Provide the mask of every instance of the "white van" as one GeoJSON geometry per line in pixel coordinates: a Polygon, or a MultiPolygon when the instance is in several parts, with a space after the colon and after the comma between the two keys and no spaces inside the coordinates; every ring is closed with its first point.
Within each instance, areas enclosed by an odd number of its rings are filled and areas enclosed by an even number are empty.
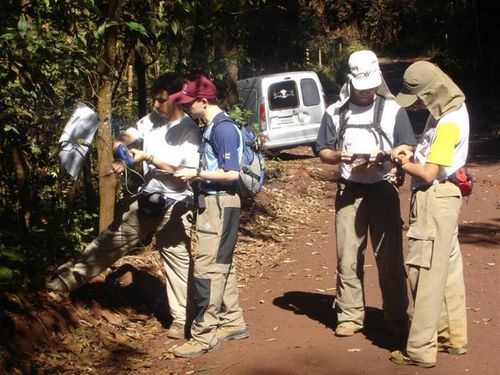
{"type": "Polygon", "coordinates": [[[323,115],[325,111],[325,101],[323,88],[316,73],[308,71],[297,71],[254,77],[241,80],[237,82],[242,108],[251,111],[251,115],[247,118],[248,124],[257,124],[262,132],[261,136],[263,143],[263,148],[271,150],[277,150],[289,148],[300,145],[313,144],[316,140],[323,115]]]}

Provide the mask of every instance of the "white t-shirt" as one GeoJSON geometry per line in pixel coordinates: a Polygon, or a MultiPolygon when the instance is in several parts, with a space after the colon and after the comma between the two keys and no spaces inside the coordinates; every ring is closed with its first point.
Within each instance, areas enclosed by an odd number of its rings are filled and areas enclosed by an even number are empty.
{"type": "MultiPolygon", "coordinates": [[[[437,121],[430,114],[427,120],[426,126],[416,148],[414,156],[415,162],[422,164],[426,163],[432,148],[436,139],[436,135],[440,130],[445,132],[441,135],[446,137],[446,132],[449,129],[444,130],[445,126],[452,126],[458,129],[458,138],[453,148],[453,152],[451,163],[441,167],[438,176],[432,183],[436,184],[446,179],[465,164],[468,153],[469,129],[469,118],[467,109],[464,102],[459,109],[445,115],[437,121]]],[[[412,180],[412,188],[415,188],[429,184],[418,178],[414,177],[412,180]]],[[[442,150],[434,148],[434,152],[441,153],[442,150]]],[[[444,158],[448,159],[447,155],[443,155],[444,158]]]]}
{"type": "MultiPolygon", "coordinates": [[[[393,99],[386,99],[384,105],[382,116],[380,121],[382,130],[393,145],[396,146],[400,144],[414,144],[415,140],[407,114],[393,99]]],[[[389,151],[391,146],[384,137],[381,138],[378,132],[365,129],[347,127],[342,138],[341,151],[345,151],[353,153],[368,154],[382,150],[389,151]]],[[[355,182],[372,184],[381,181],[393,166],[391,162],[387,160],[381,167],[374,165],[354,167],[352,164],[340,163],[340,173],[342,178],[355,182]]],[[[358,106],[349,101],[349,108],[346,114],[347,125],[366,125],[373,124],[375,103],[368,106],[358,106]]],[[[326,116],[331,116],[332,124],[328,125],[326,121],[322,126],[333,126],[331,134],[336,134],[339,130],[340,125],[339,116],[339,106],[332,105],[327,110],[326,116]]],[[[324,146],[330,142],[328,139],[323,139],[321,130],[318,139],[324,146]]]]}
{"type": "MultiPolygon", "coordinates": [[[[155,158],[175,167],[181,166],[195,168],[199,167],[199,160],[200,156],[198,151],[201,140],[201,133],[196,123],[189,116],[185,115],[180,119],[170,122],[159,119],[155,113],[150,113],[137,122],[137,129],[133,128],[126,130],[143,141],[143,150],[155,158]]],[[[146,185],[143,190],[147,192],[160,192],[164,194],[168,197],[177,200],[182,200],[193,195],[190,186],[175,179],[170,174],[144,162],[143,165],[146,183],[146,185]]]]}

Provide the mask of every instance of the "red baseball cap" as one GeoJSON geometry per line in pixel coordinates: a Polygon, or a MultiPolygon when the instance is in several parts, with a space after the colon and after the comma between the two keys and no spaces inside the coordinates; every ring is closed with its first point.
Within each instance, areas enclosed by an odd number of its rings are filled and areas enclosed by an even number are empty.
{"type": "Polygon", "coordinates": [[[185,79],[181,91],[173,94],[170,97],[173,102],[177,104],[186,104],[202,98],[209,99],[216,99],[216,87],[209,79],[202,75],[200,75],[195,78],[191,79],[185,79]]]}

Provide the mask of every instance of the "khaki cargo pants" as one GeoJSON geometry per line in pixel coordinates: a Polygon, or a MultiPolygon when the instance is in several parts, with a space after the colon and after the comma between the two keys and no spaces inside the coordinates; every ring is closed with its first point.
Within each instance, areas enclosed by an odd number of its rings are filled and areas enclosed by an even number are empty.
{"type": "Polygon", "coordinates": [[[217,328],[221,326],[239,328],[244,328],[243,312],[239,304],[237,280],[235,268],[232,262],[238,234],[240,217],[240,197],[236,194],[230,194],[223,193],[216,195],[206,195],[204,199],[206,209],[198,209],[197,220],[197,234],[198,238],[197,251],[194,262],[194,271],[197,315],[191,329],[192,337],[208,349],[216,343],[215,335],[217,328]]]}
{"type": "Polygon", "coordinates": [[[363,184],[339,181],[338,185],[335,205],[336,211],[337,279],[337,293],[335,303],[338,323],[354,329],[359,329],[363,327],[365,314],[364,304],[365,300],[363,283],[364,273],[364,258],[369,233],[376,261],[383,304],[384,322],[404,324],[408,321],[407,313],[408,301],[406,278],[402,249],[402,224],[398,192],[391,184],[385,181],[373,184],[363,184]]]}
{"type": "Polygon", "coordinates": [[[406,261],[412,294],[414,299],[414,308],[407,346],[407,352],[411,359],[422,362],[436,363],[438,341],[447,347],[456,348],[464,346],[467,342],[467,328],[465,294],[462,259],[458,239],[458,220],[462,202],[459,189],[452,183],[446,182],[415,191],[411,198],[410,227],[407,234],[409,241],[409,254],[406,261]]]}
{"type": "Polygon", "coordinates": [[[156,238],[156,247],[159,251],[166,273],[166,289],[170,312],[174,321],[184,324],[186,319],[187,297],[188,289],[187,285],[191,258],[190,253],[190,231],[191,225],[188,220],[188,216],[191,212],[185,202],[178,202],[171,205],[163,216],[153,217],[141,214],[138,210],[138,204],[136,200],[105,230],[94,240],[90,243],[78,258],[62,265],[56,271],[58,275],[71,290],[75,290],[85,284],[132,250],[143,247],[149,240],[154,233],[156,238]]]}

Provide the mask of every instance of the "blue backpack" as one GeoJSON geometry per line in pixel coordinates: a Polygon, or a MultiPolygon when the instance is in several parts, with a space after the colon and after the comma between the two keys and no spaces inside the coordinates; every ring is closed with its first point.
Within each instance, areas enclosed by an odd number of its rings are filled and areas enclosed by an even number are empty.
{"type": "Polygon", "coordinates": [[[210,141],[213,145],[213,139],[216,126],[223,121],[231,121],[239,131],[243,142],[242,156],[240,162],[241,167],[239,180],[236,187],[236,191],[241,198],[251,198],[256,196],[263,188],[265,176],[265,166],[263,154],[258,148],[256,135],[245,126],[236,122],[230,116],[217,116],[216,121],[213,126],[210,137],[210,141]]]}

